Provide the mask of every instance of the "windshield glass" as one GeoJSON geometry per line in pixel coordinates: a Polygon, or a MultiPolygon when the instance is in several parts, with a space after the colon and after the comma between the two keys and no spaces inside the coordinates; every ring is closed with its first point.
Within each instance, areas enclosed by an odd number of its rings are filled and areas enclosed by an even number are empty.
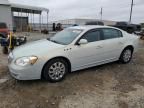
{"type": "Polygon", "coordinates": [[[77,29],[66,29],[58,33],[49,39],[49,40],[54,42],[57,43],[67,45],[71,43],[82,31],[83,30],[77,29]]]}

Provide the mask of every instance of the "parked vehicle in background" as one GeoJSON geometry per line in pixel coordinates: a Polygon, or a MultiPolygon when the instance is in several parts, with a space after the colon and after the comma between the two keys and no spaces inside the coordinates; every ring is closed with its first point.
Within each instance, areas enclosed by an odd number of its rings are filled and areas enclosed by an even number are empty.
{"type": "Polygon", "coordinates": [[[0,22],[0,37],[6,38],[9,32],[8,28],[7,27],[6,23],[0,22]]]}
{"type": "Polygon", "coordinates": [[[137,32],[141,30],[141,26],[137,24],[130,24],[127,22],[117,22],[116,25],[112,26],[115,27],[116,27],[125,31],[131,34],[135,32],[137,32]]]}
{"type": "Polygon", "coordinates": [[[49,34],[49,31],[46,29],[44,29],[40,32],[44,34],[49,34]]]}
{"type": "Polygon", "coordinates": [[[86,25],[104,25],[104,23],[100,21],[92,21],[90,22],[86,22],[85,26],[86,25]]]}
{"type": "Polygon", "coordinates": [[[140,34],[140,35],[144,36],[144,29],[143,29],[140,34]]]}
{"type": "Polygon", "coordinates": [[[27,38],[24,36],[17,36],[19,37],[12,36],[11,39],[9,35],[7,38],[0,38],[0,45],[2,46],[2,50],[3,54],[8,54],[9,50],[13,50],[15,46],[19,46],[25,44],[27,42],[27,38]],[[11,49],[10,47],[11,45],[11,49]],[[10,45],[10,43],[11,43],[11,44],[10,45]]]}
{"type": "Polygon", "coordinates": [[[138,32],[135,32],[135,34],[140,36],[144,36],[144,29],[138,32]]]}
{"type": "Polygon", "coordinates": [[[135,32],[136,35],[140,36],[140,39],[144,40],[144,29],[140,30],[142,31],[135,32]]]}
{"type": "Polygon", "coordinates": [[[58,23],[56,27],[56,31],[62,31],[63,29],[63,27],[61,23],[58,23]]]}
{"type": "Polygon", "coordinates": [[[52,82],[56,82],[60,81],[65,78],[65,77],[67,73],[99,65],[115,61],[120,61],[123,63],[128,63],[131,61],[133,53],[137,50],[138,38],[136,35],[129,34],[126,32],[117,28],[105,26],[74,26],[76,27],[72,27],[65,29],[54,36],[48,39],[33,42],[19,47],[14,50],[10,53],[8,58],[9,64],[9,69],[12,76],[17,79],[22,80],[26,80],[39,79],[43,78],[47,80],[52,82]]]}

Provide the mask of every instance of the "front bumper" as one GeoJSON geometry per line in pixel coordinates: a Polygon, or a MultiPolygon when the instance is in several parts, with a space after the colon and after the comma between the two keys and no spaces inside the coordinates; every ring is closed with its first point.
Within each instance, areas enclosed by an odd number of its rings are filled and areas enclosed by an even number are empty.
{"type": "Polygon", "coordinates": [[[12,77],[16,78],[14,79],[23,80],[30,80],[41,79],[41,75],[43,67],[45,63],[46,62],[42,60],[44,59],[40,59],[40,56],[37,62],[33,65],[29,65],[22,67],[24,66],[19,66],[15,64],[16,57],[15,56],[13,53],[14,52],[11,52],[8,57],[8,63],[9,63],[8,65],[9,71],[12,77]]]}
{"type": "Polygon", "coordinates": [[[14,77],[14,78],[19,80],[24,79],[20,77],[21,75],[16,73],[11,69],[9,67],[9,71],[12,77],[14,77]]]}
{"type": "Polygon", "coordinates": [[[41,72],[37,67],[33,66],[21,67],[14,64],[10,64],[8,67],[9,69],[9,73],[10,71],[11,76],[18,80],[31,80],[40,79],[41,77],[41,72]]]}

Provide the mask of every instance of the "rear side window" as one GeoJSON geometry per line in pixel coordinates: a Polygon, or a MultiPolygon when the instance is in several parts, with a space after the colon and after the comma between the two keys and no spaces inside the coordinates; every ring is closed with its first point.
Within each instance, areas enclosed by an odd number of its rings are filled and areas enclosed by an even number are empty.
{"type": "Polygon", "coordinates": [[[85,39],[89,42],[93,42],[101,40],[100,39],[101,32],[98,30],[94,30],[96,31],[90,31],[85,34],[82,38],[83,39],[85,39]]]}
{"type": "Polygon", "coordinates": [[[3,28],[7,28],[6,24],[4,23],[0,23],[0,28],[3,29],[3,28]]]}
{"type": "Polygon", "coordinates": [[[106,39],[110,39],[122,37],[122,32],[118,30],[109,28],[104,28],[106,29],[102,29],[103,33],[103,38],[106,39]]]}

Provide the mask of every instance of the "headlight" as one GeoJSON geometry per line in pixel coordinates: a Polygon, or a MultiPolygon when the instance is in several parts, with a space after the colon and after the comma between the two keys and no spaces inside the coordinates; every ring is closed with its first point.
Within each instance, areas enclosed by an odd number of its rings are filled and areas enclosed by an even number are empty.
{"type": "Polygon", "coordinates": [[[26,57],[18,58],[15,62],[16,65],[23,66],[31,65],[35,64],[38,58],[35,56],[29,56],[31,57],[26,57]]]}

